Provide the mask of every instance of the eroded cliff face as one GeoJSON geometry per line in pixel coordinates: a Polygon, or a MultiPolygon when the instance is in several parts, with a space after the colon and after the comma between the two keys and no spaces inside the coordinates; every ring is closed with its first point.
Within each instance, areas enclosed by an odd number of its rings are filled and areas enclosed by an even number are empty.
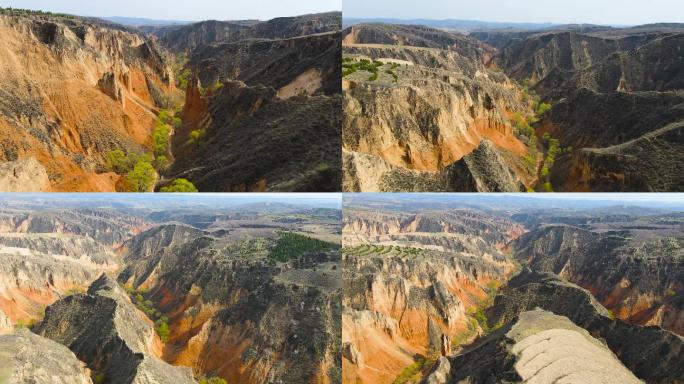
{"type": "Polygon", "coordinates": [[[244,41],[226,42],[203,46],[195,50],[189,58],[188,65],[196,71],[202,84],[210,85],[230,79],[241,81],[249,85],[267,85],[276,89],[279,97],[285,99],[304,94],[308,95],[323,94],[336,94],[340,93],[341,50],[339,30],[310,36],[298,36],[286,39],[252,39],[244,41]]]}
{"type": "MultiPolygon", "coordinates": [[[[520,88],[501,73],[487,68],[487,50],[474,41],[462,36],[453,35],[454,43],[440,49],[413,46],[370,44],[370,37],[362,40],[362,44],[349,43],[344,45],[345,64],[350,65],[366,60],[377,62],[377,76],[366,70],[357,70],[346,75],[343,80],[344,104],[343,147],[345,151],[345,190],[412,190],[411,185],[421,184],[410,179],[426,179],[423,184],[434,185],[436,190],[463,190],[441,174],[451,165],[477,149],[485,138],[491,143],[497,156],[491,158],[523,184],[530,185],[536,173],[524,165],[522,159],[530,154],[530,149],[514,132],[510,119],[513,113],[525,115],[531,111],[530,106],[522,100],[520,88]],[[366,171],[359,171],[362,158],[366,171]]],[[[361,34],[364,26],[357,28],[354,33],[361,34]]],[[[350,33],[344,41],[350,41],[350,33]]]]}
{"type": "Polygon", "coordinates": [[[132,304],[125,291],[112,278],[102,275],[89,288],[87,293],[68,296],[49,306],[46,310],[45,317],[35,329],[36,333],[66,346],[92,369],[95,377],[102,377],[113,383],[146,383],[153,382],[169,384],[178,383],[195,383],[191,371],[186,368],[174,367],[162,361],[156,356],[161,354],[161,344],[155,332],[152,322],[132,304]]]}
{"type": "Polygon", "coordinates": [[[677,191],[681,189],[682,179],[681,91],[684,78],[681,50],[684,41],[684,30],[681,25],[656,24],[622,29],[606,27],[569,27],[565,29],[540,32],[496,33],[477,33],[474,37],[496,44],[499,50],[493,62],[504,70],[506,74],[537,91],[544,101],[552,104],[552,108],[535,127],[539,136],[549,134],[568,150],[560,156],[550,170],[549,182],[556,191],[677,191]]]}
{"type": "Polygon", "coordinates": [[[251,86],[239,81],[227,80],[218,90],[202,96],[198,90],[199,83],[193,83],[188,90],[188,101],[193,100],[186,108],[184,129],[174,140],[176,152],[185,154],[176,160],[169,174],[191,180],[200,190],[229,191],[339,191],[341,160],[340,152],[341,98],[339,94],[329,95],[319,94],[312,96],[301,95],[285,99],[279,97],[275,88],[261,85],[251,86]],[[202,138],[192,141],[187,139],[192,131],[202,132],[202,138]]]}
{"type": "Polygon", "coordinates": [[[0,52],[4,58],[0,64],[0,92],[3,96],[0,101],[0,130],[3,136],[0,158],[4,162],[33,157],[46,169],[50,182],[49,188],[55,191],[113,191],[118,177],[111,173],[103,173],[106,153],[115,149],[140,152],[151,148],[151,132],[156,116],[154,112],[165,103],[166,98],[174,89],[173,78],[164,53],[152,42],[135,33],[76,18],[5,13],[0,16],[0,52]]]}
{"type": "Polygon", "coordinates": [[[40,318],[44,308],[66,294],[84,289],[103,272],[111,272],[119,268],[118,257],[114,248],[125,239],[148,225],[144,220],[124,215],[119,215],[104,211],[82,210],[84,211],[58,211],[42,213],[24,213],[13,211],[4,211],[0,217],[0,251],[3,261],[0,265],[0,309],[8,316],[12,323],[21,323],[29,325],[40,318]]]}
{"type": "Polygon", "coordinates": [[[495,245],[510,238],[507,229],[515,231],[509,223],[467,212],[417,215],[385,214],[347,210],[345,214],[343,232],[344,255],[343,262],[344,295],[343,302],[343,382],[390,383],[419,356],[431,358],[440,355],[449,355],[451,351],[483,332],[472,316],[515,267],[495,245]]]}
{"type": "Polygon", "coordinates": [[[257,39],[286,39],[306,35],[320,34],[340,30],[342,21],[341,12],[329,12],[291,17],[282,17],[262,22],[256,21],[250,23],[210,20],[188,25],[180,25],[157,27],[142,27],[143,30],[157,36],[162,44],[174,53],[189,53],[198,48],[216,43],[229,43],[242,40],[257,39]]]}
{"type": "Polygon", "coordinates": [[[305,383],[340,383],[340,343],[341,291],[338,267],[339,251],[308,254],[287,263],[273,263],[260,256],[266,249],[261,241],[271,244],[274,239],[273,230],[266,227],[262,230],[266,237],[254,239],[252,234],[244,238],[230,231],[213,235],[187,226],[169,225],[144,233],[131,240],[125,268],[118,278],[123,283],[148,288],[147,296],[159,311],[168,317],[170,333],[163,350],[163,359],[171,364],[191,367],[197,375],[217,375],[236,383],[298,382],[305,383]]]}
{"type": "Polygon", "coordinates": [[[652,222],[637,222],[632,228],[603,232],[587,230],[569,226],[555,226],[543,227],[522,236],[514,245],[515,257],[534,271],[554,273],[588,290],[604,305],[611,310],[614,316],[629,323],[641,325],[657,325],[684,336],[684,307],[681,296],[684,271],[681,267],[684,243],[679,225],[660,224],[655,218],[652,222]]]}
{"type": "Polygon", "coordinates": [[[679,92],[624,92],[598,93],[584,88],[572,93],[565,99],[557,103],[541,123],[540,129],[576,148],[571,154],[560,157],[551,172],[552,184],[562,190],[593,191],[678,191],[683,181],[681,172],[683,148],[682,129],[684,115],[681,109],[683,98],[679,92]]]}

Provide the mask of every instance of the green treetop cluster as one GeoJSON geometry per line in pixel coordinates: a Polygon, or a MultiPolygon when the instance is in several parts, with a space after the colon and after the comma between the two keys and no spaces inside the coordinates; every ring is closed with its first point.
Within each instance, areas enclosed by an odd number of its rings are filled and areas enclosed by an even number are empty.
{"type": "MultiPolygon", "coordinates": [[[[152,134],[153,144],[153,155],[133,152],[127,153],[119,149],[107,153],[106,158],[109,170],[124,176],[124,187],[127,192],[146,192],[152,188],[157,178],[157,172],[161,172],[168,168],[169,164],[168,156],[170,144],[170,133],[172,128],[180,128],[182,123],[180,118],[174,115],[171,110],[163,109],[159,112],[152,134]]],[[[191,182],[185,179],[176,179],[168,186],[161,189],[162,192],[198,192],[191,182]]]]}
{"type": "Polygon", "coordinates": [[[310,252],[320,252],[335,249],[339,249],[342,247],[338,244],[332,243],[294,233],[281,231],[275,246],[268,254],[269,259],[281,262],[285,262],[310,252]]]}

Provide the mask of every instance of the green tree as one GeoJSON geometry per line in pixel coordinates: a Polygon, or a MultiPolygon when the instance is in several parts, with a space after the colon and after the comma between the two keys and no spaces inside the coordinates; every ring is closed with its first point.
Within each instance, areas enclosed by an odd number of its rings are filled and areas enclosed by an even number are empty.
{"type": "Polygon", "coordinates": [[[162,192],[198,192],[198,189],[188,180],[183,178],[179,178],[174,180],[169,186],[163,187],[159,190],[162,192]]]}
{"type": "Polygon", "coordinates": [[[193,145],[198,146],[200,142],[200,141],[204,136],[204,130],[198,129],[190,132],[188,141],[190,145],[193,145]]]}
{"type": "Polygon", "coordinates": [[[148,162],[140,159],[131,171],[126,174],[126,190],[133,192],[146,192],[153,186],[156,176],[156,172],[152,165],[148,162]]]}
{"type": "Polygon", "coordinates": [[[165,109],[161,109],[158,115],[158,121],[159,121],[164,124],[168,124],[171,123],[172,119],[173,119],[169,110],[165,109]]]}
{"type": "Polygon", "coordinates": [[[108,168],[112,171],[121,174],[127,173],[130,169],[128,157],[122,150],[118,149],[117,150],[111,151],[106,155],[107,159],[108,168]]]}
{"type": "Polygon", "coordinates": [[[170,332],[168,324],[163,320],[161,319],[156,322],[155,330],[163,342],[167,342],[169,338],[169,334],[170,332]]]}
{"type": "Polygon", "coordinates": [[[153,132],[154,150],[155,156],[159,156],[166,155],[169,145],[169,138],[170,130],[168,125],[160,121],[157,124],[153,132]]]}

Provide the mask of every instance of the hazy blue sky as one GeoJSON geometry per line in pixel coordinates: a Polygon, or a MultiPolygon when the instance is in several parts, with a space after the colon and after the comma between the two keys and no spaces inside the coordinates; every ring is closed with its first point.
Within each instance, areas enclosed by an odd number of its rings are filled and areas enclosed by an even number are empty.
{"type": "Polygon", "coordinates": [[[343,0],[344,17],[384,18],[399,18],[458,19],[505,22],[522,22],[583,23],[632,25],[659,22],[684,22],[684,2],[680,0],[572,0],[552,1],[530,0],[378,0],[343,0]]]}
{"type": "Polygon", "coordinates": [[[680,203],[684,203],[684,193],[549,193],[534,193],[532,194],[507,194],[505,195],[550,199],[556,199],[561,198],[577,200],[593,200],[631,202],[657,202],[680,203]]]}
{"type": "Polygon", "coordinates": [[[341,0],[163,0],[14,0],[0,0],[0,7],[10,7],[36,9],[87,16],[96,16],[105,17],[114,16],[174,20],[204,20],[208,19],[223,20],[256,19],[264,20],[282,16],[293,16],[302,14],[341,10],[341,0]]]}

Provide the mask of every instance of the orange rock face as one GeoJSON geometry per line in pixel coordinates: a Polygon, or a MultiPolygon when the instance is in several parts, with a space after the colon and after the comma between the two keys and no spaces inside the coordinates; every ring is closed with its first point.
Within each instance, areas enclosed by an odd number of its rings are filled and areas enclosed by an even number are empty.
{"type": "Polygon", "coordinates": [[[82,30],[78,34],[60,18],[45,19],[35,16],[1,15],[0,20],[0,53],[4,58],[0,63],[0,92],[13,94],[11,106],[0,113],[0,131],[6,140],[3,144],[5,150],[0,161],[7,161],[15,158],[34,157],[46,168],[54,191],[114,191],[118,177],[102,173],[107,152],[117,149],[140,152],[151,149],[151,134],[159,107],[153,96],[154,92],[168,95],[174,92],[172,77],[162,55],[147,41],[136,35],[83,21],[82,30]],[[53,35],[47,37],[40,23],[54,26],[53,35]]]}
{"type": "MultiPolygon", "coordinates": [[[[513,271],[513,264],[498,250],[523,230],[518,225],[482,227],[480,233],[467,240],[460,222],[467,216],[454,214],[416,215],[389,213],[351,212],[345,219],[343,230],[343,243],[347,250],[343,262],[346,286],[343,301],[343,383],[390,383],[419,356],[433,358],[465,341],[470,340],[482,332],[472,315],[485,304],[492,293],[513,271]],[[496,231],[501,238],[480,247],[474,245],[496,231]]],[[[481,219],[475,216],[468,218],[474,221],[481,219]]]]}

